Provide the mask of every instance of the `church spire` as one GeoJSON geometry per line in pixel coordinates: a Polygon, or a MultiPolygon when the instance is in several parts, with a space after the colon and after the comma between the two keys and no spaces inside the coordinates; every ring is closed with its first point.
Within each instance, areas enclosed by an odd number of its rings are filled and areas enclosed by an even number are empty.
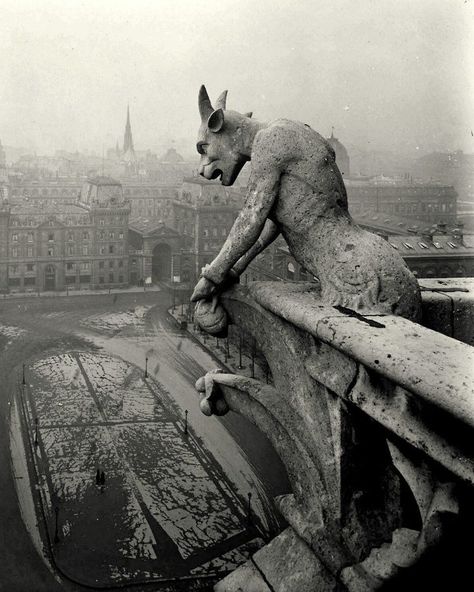
{"type": "Polygon", "coordinates": [[[129,151],[134,152],[133,140],[130,121],[130,114],[129,105],[127,105],[127,118],[124,136],[124,140],[123,151],[124,154],[129,151]]]}

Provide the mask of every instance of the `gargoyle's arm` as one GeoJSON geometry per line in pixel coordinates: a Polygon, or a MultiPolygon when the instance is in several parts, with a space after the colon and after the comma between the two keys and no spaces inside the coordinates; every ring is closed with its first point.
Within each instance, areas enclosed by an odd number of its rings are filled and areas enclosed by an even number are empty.
{"type": "MultiPolygon", "coordinates": [[[[254,244],[261,234],[263,228],[279,190],[280,176],[280,171],[276,168],[271,170],[266,170],[264,174],[258,176],[254,174],[254,179],[250,184],[244,207],[239,214],[221,250],[215,259],[203,269],[202,276],[217,285],[221,284],[232,267],[254,244]]],[[[263,249],[256,248],[253,257],[263,249]]]]}
{"type": "Polygon", "coordinates": [[[252,260],[270,244],[275,240],[280,233],[276,224],[268,218],[258,239],[246,253],[237,261],[233,267],[234,272],[239,276],[243,273],[252,260]]]}

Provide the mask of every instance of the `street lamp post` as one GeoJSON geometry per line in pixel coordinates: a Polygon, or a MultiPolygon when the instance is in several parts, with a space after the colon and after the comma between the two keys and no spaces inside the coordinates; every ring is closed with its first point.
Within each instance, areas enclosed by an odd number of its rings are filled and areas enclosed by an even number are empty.
{"type": "Polygon", "coordinates": [[[255,361],[256,345],[255,338],[252,343],[252,347],[251,366],[251,377],[254,378],[255,378],[255,361]]]}
{"type": "Polygon", "coordinates": [[[58,529],[58,523],[59,507],[57,506],[56,505],[54,509],[55,513],[55,528],[54,543],[58,543],[60,539],[59,540],[58,529]]]}
{"type": "Polygon", "coordinates": [[[22,367],[22,385],[24,386],[26,385],[25,372],[25,365],[23,362],[22,367]]]}
{"type": "Polygon", "coordinates": [[[248,494],[248,499],[247,516],[247,520],[248,526],[250,526],[252,521],[251,518],[251,500],[252,494],[250,491],[248,494]]]}
{"type": "Polygon", "coordinates": [[[144,377],[147,378],[148,378],[148,372],[147,367],[148,361],[148,357],[146,357],[145,362],[145,372],[144,377]]]}
{"type": "Polygon", "coordinates": [[[185,410],[185,414],[184,429],[184,434],[188,435],[188,410],[185,410]]]}
{"type": "Polygon", "coordinates": [[[38,441],[38,417],[35,417],[35,437],[34,441],[35,447],[37,447],[39,442],[38,441]]]}
{"type": "Polygon", "coordinates": [[[238,369],[242,369],[243,368],[242,363],[242,354],[243,338],[242,329],[240,326],[239,345],[239,362],[238,369]]]}

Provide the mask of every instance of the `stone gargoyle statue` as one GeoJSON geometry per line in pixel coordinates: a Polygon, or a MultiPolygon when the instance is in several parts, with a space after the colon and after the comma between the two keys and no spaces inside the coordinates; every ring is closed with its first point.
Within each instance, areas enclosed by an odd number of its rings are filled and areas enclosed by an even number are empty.
{"type": "Polygon", "coordinates": [[[199,110],[201,118],[197,147],[201,157],[199,173],[207,179],[220,179],[224,186],[232,185],[246,162],[252,160],[252,170],[244,205],[219,253],[211,263],[203,268],[201,277],[194,290],[191,301],[208,301],[236,279],[253,259],[281,233],[294,257],[306,270],[319,279],[321,288],[320,297],[323,304],[348,308],[363,314],[393,314],[416,320],[420,317],[421,301],[418,283],[398,253],[382,238],[359,227],[352,219],[348,211],[347,195],[341,174],[336,164],[334,151],[328,142],[307,124],[283,119],[265,123],[251,119],[251,113],[243,114],[226,109],[227,90],[222,93],[213,108],[206,89],[203,85],[199,92],[199,110]]]}

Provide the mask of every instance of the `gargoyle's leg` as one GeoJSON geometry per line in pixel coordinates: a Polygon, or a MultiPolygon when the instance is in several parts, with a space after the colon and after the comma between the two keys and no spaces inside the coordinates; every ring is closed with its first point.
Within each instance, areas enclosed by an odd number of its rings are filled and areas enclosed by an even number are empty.
{"type": "Polygon", "coordinates": [[[280,173],[277,169],[273,171],[266,171],[265,175],[250,183],[244,207],[239,214],[221,250],[214,260],[203,269],[202,276],[217,285],[221,284],[232,267],[254,244],[259,238],[279,190],[280,173]]]}
{"type": "Polygon", "coordinates": [[[239,276],[243,273],[252,260],[269,245],[275,240],[280,233],[278,228],[274,222],[268,219],[267,220],[257,241],[252,246],[237,262],[233,267],[233,271],[239,276]]]}

